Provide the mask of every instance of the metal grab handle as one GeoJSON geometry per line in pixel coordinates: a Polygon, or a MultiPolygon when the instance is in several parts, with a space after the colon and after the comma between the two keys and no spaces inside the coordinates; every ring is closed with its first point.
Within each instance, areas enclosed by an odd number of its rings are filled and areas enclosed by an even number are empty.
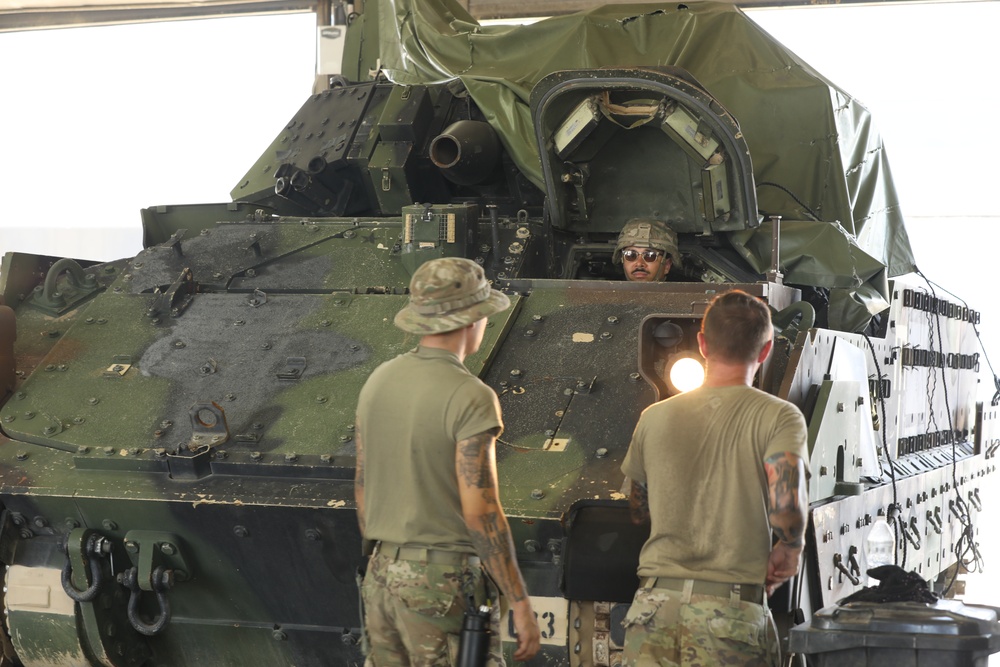
{"type": "Polygon", "coordinates": [[[977,488],[973,491],[969,491],[969,501],[975,508],[978,512],[982,512],[982,507],[981,500],[979,496],[979,489],[977,488]]]}
{"type": "Polygon", "coordinates": [[[173,585],[173,572],[160,567],[154,569],[151,576],[151,580],[159,607],[159,613],[154,622],[150,623],[143,621],[139,615],[139,603],[142,592],[138,582],[138,570],[135,566],[120,574],[120,583],[131,591],[127,609],[127,615],[130,623],[137,632],[147,636],[153,636],[161,632],[169,622],[171,613],[170,605],[165,591],[173,585]]]}
{"type": "Polygon", "coordinates": [[[860,578],[854,575],[848,567],[844,564],[842,555],[839,552],[834,555],[834,567],[838,570],[851,581],[852,585],[858,585],[860,582],[860,578]]]}
{"type": "Polygon", "coordinates": [[[912,516],[908,525],[906,522],[901,521],[899,525],[905,538],[911,543],[915,550],[920,550],[921,546],[921,540],[918,529],[916,525],[916,517],[912,516]]]}
{"type": "Polygon", "coordinates": [[[942,526],[939,519],[937,515],[928,510],[926,514],[927,521],[938,535],[942,534],[942,526]]]}
{"type": "Polygon", "coordinates": [[[66,594],[76,602],[91,602],[97,597],[99,590],[103,583],[103,571],[100,563],[96,558],[88,557],[88,553],[93,555],[101,552],[97,542],[102,539],[100,535],[94,533],[87,540],[83,555],[84,560],[90,568],[91,582],[89,587],[83,591],[79,591],[72,582],[72,565],[69,547],[69,540],[67,536],[66,552],[67,558],[61,574],[61,583],[66,594]]]}

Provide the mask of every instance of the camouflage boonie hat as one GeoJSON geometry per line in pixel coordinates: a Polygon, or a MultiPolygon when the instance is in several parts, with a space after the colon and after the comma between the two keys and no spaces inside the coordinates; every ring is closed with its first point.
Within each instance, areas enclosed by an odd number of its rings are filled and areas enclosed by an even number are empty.
{"type": "Polygon", "coordinates": [[[463,258],[442,258],[426,262],[417,269],[410,281],[410,299],[408,305],[398,312],[394,319],[395,325],[404,331],[420,335],[444,333],[462,328],[483,318],[506,309],[510,304],[509,297],[491,288],[482,268],[473,261],[463,258]]]}
{"type": "Polygon", "coordinates": [[[619,265],[622,261],[622,250],[628,247],[649,248],[663,251],[671,257],[672,264],[677,267],[681,267],[681,260],[678,248],[678,236],[664,222],[651,218],[633,218],[626,222],[620,233],[613,257],[613,262],[619,265]]]}

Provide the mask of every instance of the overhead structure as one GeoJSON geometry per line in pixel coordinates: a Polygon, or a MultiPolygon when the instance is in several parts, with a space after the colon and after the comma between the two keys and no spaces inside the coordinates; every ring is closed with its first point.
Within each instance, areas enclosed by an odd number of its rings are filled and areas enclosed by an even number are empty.
{"type": "MultiPolygon", "coordinates": [[[[140,3],[111,0],[0,0],[0,32],[210,18],[245,15],[304,12],[316,12],[319,25],[330,25],[331,7],[339,5],[345,8],[365,5],[363,0],[353,3],[336,0],[162,0],[140,3]]],[[[479,21],[564,15],[602,5],[635,4],[624,0],[450,0],[453,4],[479,21]]],[[[712,0],[725,4],[734,4],[741,7],[762,7],[858,4],[886,4],[911,0],[793,0],[712,0]]],[[[965,0],[937,0],[943,2],[969,1],[965,0]]]]}

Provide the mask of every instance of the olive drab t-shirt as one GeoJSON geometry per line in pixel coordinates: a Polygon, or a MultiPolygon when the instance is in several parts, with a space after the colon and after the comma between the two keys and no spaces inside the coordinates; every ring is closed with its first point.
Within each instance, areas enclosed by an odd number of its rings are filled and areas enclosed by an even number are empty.
{"type": "Polygon", "coordinates": [[[360,393],[357,413],[362,429],[366,539],[446,550],[475,552],[462,514],[456,472],[456,446],[459,441],[502,426],[499,403],[495,392],[471,373],[453,353],[435,348],[419,347],[381,365],[373,372],[360,393]]]}
{"type": "Polygon", "coordinates": [[[756,389],[742,386],[704,387],[665,400],[648,407],[640,417],[621,470],[634,481],[647,484],[652,534],[641,550],[638,571],[640,577],[669,577],[733,583],[764,584],[772,542],[768,513],[768,488],[764,460],[777,453],[792,452],[802,458],[808,471],[807,430],[803,416],[793,404],[756,389]]]}

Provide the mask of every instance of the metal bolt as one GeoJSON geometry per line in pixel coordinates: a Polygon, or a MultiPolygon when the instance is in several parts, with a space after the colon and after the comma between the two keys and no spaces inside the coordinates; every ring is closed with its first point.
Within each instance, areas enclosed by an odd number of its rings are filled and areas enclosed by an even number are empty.
{"type": "Polygon", "coordinates": [[[42,516],[38,516],[33,519],[33,524],[38,528],[45,528],[48,524],[47,520],[42,516]]]}
{"type": "Polygon", "coordinates": [[[527,329],[529,330],[526,330],[524,335],[527,337],[533,337],[536,335],[536,331],[532,329],[527,329]]]}
{"type": "Polygon", "coordinates": [[[518,369],[512,369],[509,374],[513,377],[519,377],[522,375],[522,371],[518,369]]]}
{"type": "Polygon", "coordinates": [[[320,395],[319,395],[315,397],[316,404],[317,403],[322,404],[327,402],[327,397],[320,395]]]}
{"type": "Polygon", "coordinates": [[[165,434],[163,430],[158,429],[153,432],[154,438],[158,439],[163,437],[164,433],[165,434]]]}
{"type": "Polygon", "coordinates": [[[115,451],[114,447],[108,446],[103,448],[103,450],[104,454],[109,456],[114,455],[115,451]]]}
{"type": "Polygon", "coordinates": [[[545,497],[545,492],[541,489],[535,489],[530,493],[532,499],[539,500],[545,497]]]}
{"type": "Polygon", "coordinates": [[[295,453],[290,453],[292,452],[285,454],[284,458],[286,462],[294,462],[298,460],[298,455],[295,453]]]}
{"type": "Polygon", "coordinates": [[[224,450],[218,450],[215,454],[216,458],[225,460],[224,459],[228,458],[228,452],[224,450]]]}
{"type": "Polygon", "coordinates": [[[331,455],[327,454],[320,454],[320,459],[322,463],[330,463],[332,459],[331,455]]]}
{"type": "MultiPolygon", "coordinates": [[[[320,326],[324,327],[328,327],[332,325],[330,320],[323,320],[320,322],[320,326]]],[[[344,301],[336,301],[337,305],[342,305],[344,301]]]]}
{"type": "Polygon", "coordinates": [[[600,338],[603,340],[607,340],[612,338],[614,335],[610,332],[606,331],[601,333],[600,338]]]}
{"type": "Polygon", "coordinates": [[[157,457],[161,458],[166,456],[166,450],[163,448],[157,448],[153,450],[153,454],[157,457]]]}
{"type": "Polygon", "coordinates": [[[12,423],[17,418],[13,415],[7,415],[3,417],[3,422],[6,423],[12,423]]]}
{"type": "Polygon", "coordinates": [[[530,553],[535,553],[540,551],[541,549],[540,543],[536,540],[530,539],[525,541],[524,546],[525,550],[530,553]]]}
{"type": "Polygon", "coordinates": [[[532,316],[532,320],[535,322],[539,322],[543,321],[543,316],[538,314],[532,316]]]}
{"type": "Polygon", "coordinates": [[[85,422],[85,418],[81,417],[74,417],[72,420],[73,423],[77,425],[83,424],[85,422]]]}
{"type": "Polygon", "coordinates": [[[118,529],[118,525],[114,521],[109,519],[102,520],[102,525],[104,529],[110,531],[114,531],[118,529]]]}
{"type": "Polygon", "coordinates": [[[272,347],[271,343],[264,342],[260,347],[264,350],[268,350],[272,347]]]}
{"type": "Polygon", "coordinates": [[[213,278],[217,280],[222,279],[223,275],[221,272],[215,272],[212,274],[213,278]]]}
{"type": "Polygon", "coordinates": [[[100,401],[100,399],[96,397],[90,397],[87,402],[91,405],[97,405],[100,401]]]}
{"type": "Polygon", "coordinates": [[[352,440],[352,436],[348,435],[344,434],[346,435],[341,435],[339,438],[342,443],[346,443],[351,441],[352,440]]]}
{"type": "Polygon", "coordinates": [[[28,411],[23,414],[23,418],[27,420],[31,420],[35,417],[35,413],[31,411],[28,411]]]}
{"type": "Polygon", "coordinates": [[[256,452],[251,452],[250,456],[251,460],[256,461],[261,461],[262,459],[262,453],[260,452],[254,451],[256,452]]]}
{"type": "Polygon", "coordinates": [[[94,324],[95,322],[95,318],[91,317],[87,317],[84,322],[89,325],[90,324],[94,324]]]}
{"type": "Polygon", "coordinates": [[[29,456],[27,452],[21,451],[16,454],[16,459],[21,461],[26,460],[29,456]]]}
{"type": "Polygon", "coordinates": [[[237,320],[234,322],[234,326],[242,326],[246,324],[245,320],[239,319],[241,320],[237,320]]]}
{"type": "Polygon", "coordinates": [[[548,437],[553,437],[555,434],[555,430],[549,429],[547,429],[544,434],[548,437]]]}
{"type": "Polygon", "coordinates": [[[233,532],[235,536],[240,538],[244,538],[248,536],[249,532],[245,526],[238,525],[233,528],[233,532]]]}
{"type": "Polygon", "coordinates": [[[173,347],[180,349],[186,347],[186,344],[182,341],[178,340],[173,343],[173,347]]]}
{"type": "Polygon", "coordinates": [[[173,544],[169,543],[164,543],[160,545],[160,551],[165,555],[170,556],[176,554],[176,548],[173,544]]]}
{"type": "Polygon", "coordinates": [[[129,448],[129,453],[134,456],[138,456],[142,451],[138,448],[129,448]]]}
{"type": "Polygon", "coordinates": [[[47,435],[51,435],[55,434],[57,430],[55,426],[50,425],[46,426],[45,426],[43,430],[43,434],[47,435]]]}
{"type": "Polygon", "coordinates": [[[82,446],[78,446],[77,451],[78,454],[85,454],[89,453],[90,449],[88,446],[86,446],[80,445],[82,446]]]}
{"type": "Polygon", "coordinates": [[[44,367],[45,372],[46,371],[54,371],[56,367],[55,366],[54,364],[49,364],[44,367]]]}
{"type": "Polygon", "coordinates": [[[636,382],[640,380],[641,376],[638,372],[632,372],[634,373],[630,373],[629,378],[631,381],[636,382]]]}
{"type": "Polygon", "coordinates": [[[125,547],[126,551],[132,554],[139,553],[140,549],[139,544],[130,540],[125,542],[125,547]]]}
{"type": "Polygon", "coordinates": [[[15,394],[15,398],[19,400],[23,400],[26,396],[26,393],[23,391],[19,391],[15,394]]]}
{"type": "Polygon", "coordinates": [[[606,321],[610,324],[615,324],[619,323],[619,318],[616,316],[609,316],[606,321]]]}
{"type": "Polygon", "coordinates": [[[287,639],[287,635],[280,630],[276,629],[272,633],[272,639],[279,641],[283,641],[287,639]]]}
{"type": "Polygon", "coordinates": [[[236,395],[232,393],[227,393],[224,398],[228,401],[232,401],[236,400],[236,395]]]}
{"type": "Polygon", "coordinates": [[[109,321],[105,318],[98,318],[97,320],[97,324],[99,325],[103,325],[107,323],[109,321]]]}
{"type": "Polygon", "coordinates": [[[305,536],[307,540],[312,541],[319,541],[321,537],[320,532],[316,529],[309,528],[305,532],[305,536]]]}
{"type": "Polygon", "coordinates": [[[596,452],[596,456],[599,458],[603,458],[607,457],[608,453],[608,449],[601,447],[603,448],[598,448],[596,452]]]}

